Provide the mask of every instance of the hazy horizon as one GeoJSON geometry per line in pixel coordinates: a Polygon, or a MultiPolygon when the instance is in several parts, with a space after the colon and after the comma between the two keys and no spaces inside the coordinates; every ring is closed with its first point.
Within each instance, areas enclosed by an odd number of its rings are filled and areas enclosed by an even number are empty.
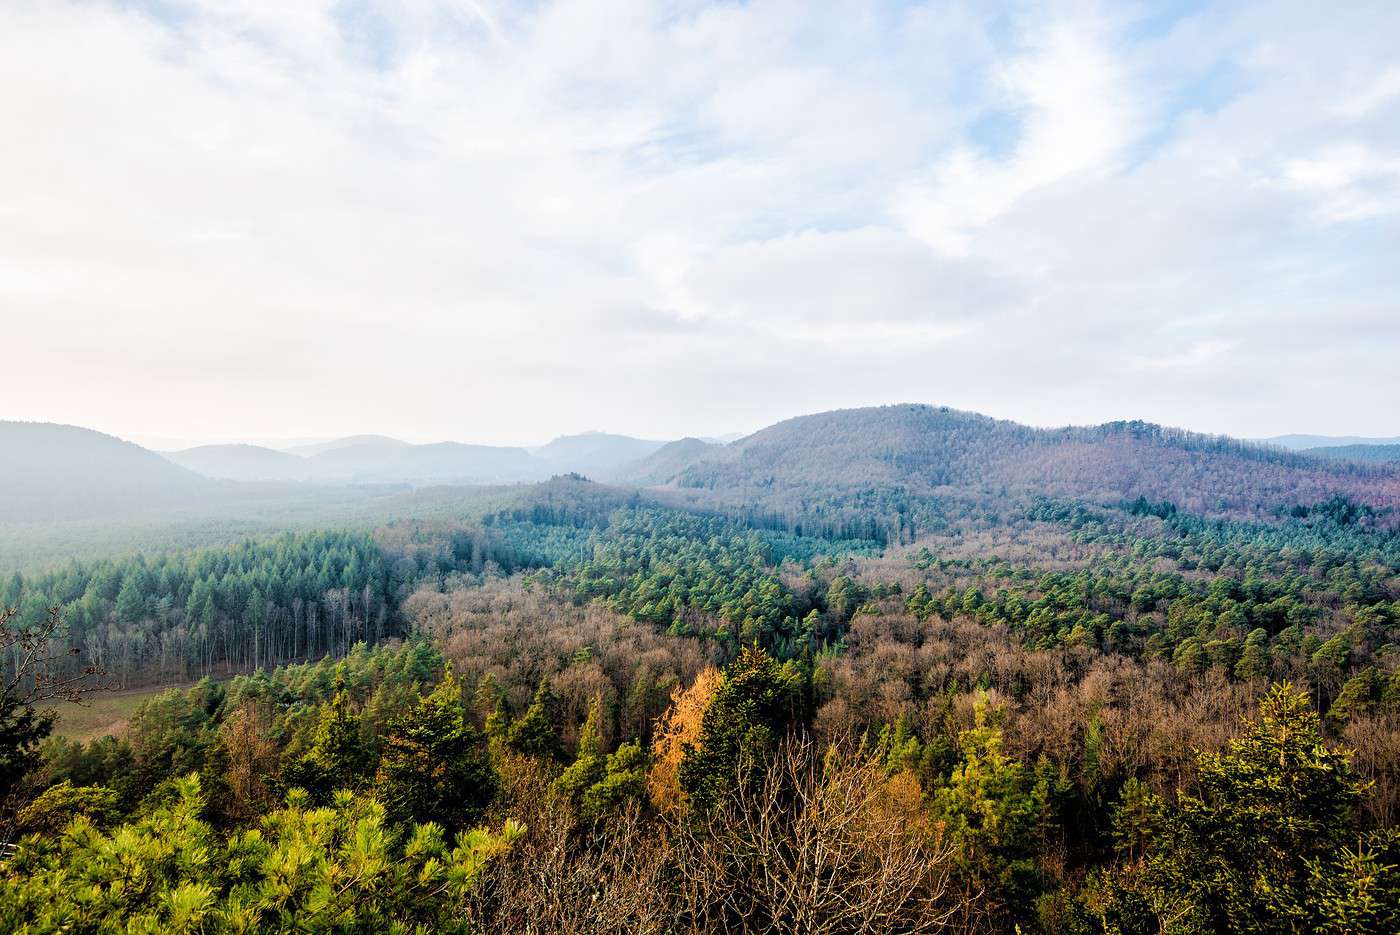
{"type": "MultiPolygon", "coordinates": [[[[175,452],[196,447],[230,445],[250,445],[278,450],[313,446],[352,437],[379,436],[421,445],[449,442],[535,449],[559,438],[593,435],[612,435],[662,442],[689,437],[715,441],[732,441],[791,418],[819,414],[814,410],[790,413],[767,423],[743,429],[711,434],[687,431],[680,429],[654,436],[644,436],[609,428],[590,428],[564,432],[544,438],[530,438],[522,442],[492,442],[465,435],[451,436],[426,436],[390,430],[355,431],[284,436],[250,435],[246,436],[166,436],[114,431],[102,426],[62,423],[101,432],[158,452],[175,452]]],[[[1213,433],[1251,441],[1327,439],[1338,444],[1395,443],[1398,436],[1375,434],[1360,436],[1327,432],[1293,431],[1264,436],[1252,436],[1233,433],[1213,433]]],[[[1037,428],[1049,429],[1100,424],[1087,422],[1069,422],[1039,424],[1010,420],[1037,428]]],[[[873,405],[945,405],[937,402],[903,400],[873,405]]],[[[0,421],[38,422],[43,420],[4,417],[0,421]]],[[[977,410],[965,410],[999,419],[1008,417],[977,410]]],[[[1167,425],[1166,427],[1200,431],[1190,425],[1167,425]]],[[[842,406],[837,409],[866,408],[842,406]]]]}

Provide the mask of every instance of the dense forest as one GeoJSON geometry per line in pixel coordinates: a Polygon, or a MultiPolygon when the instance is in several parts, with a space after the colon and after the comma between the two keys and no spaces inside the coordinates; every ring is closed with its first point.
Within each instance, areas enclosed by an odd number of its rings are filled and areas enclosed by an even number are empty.
{"type": "Polygon", "coordinates": [[[953,518],[998,510],[1002,504],[1044,496],[1099,502],[1145,497],[1170,501],[1185,511],[1214,518],[1259,519],[1299,504],[1313,504],[1340,493],[1387,511],[1380,521],[1394,525],[1400,500],[1400,466],[1314,457],[1264,445],[1133,422],[1047,430],[934,406],[890,406],[807,415],[780,423],[738,441],[683,468],[672,478],[678,500],[829,535],[846,536],[864,526],[864,535],[910,542],[953,518]]]}
{"type": "MultiPolygon", "coordinates": [[[[567,476],[509,493],[472,517],[450,514],[75,561],[0,576],[5,674],[0,710],[0,923],[9,931],[1043,932],[1047,933],[1390,932],[1400,930],[1400,555],[1391,476],[1384,471],[1130,424],[1056,434],[922,409],[947,434],[861,455],[837,423],[773,450],[753,440],[663,486],[639,491],[567,476]],[[56,729],[48,706],[98,687],[172,686],[149,694],[114,735],[75,739],[56,729]],[[1135,449],[1171,453],[1142,463],[1134,484],[1080,481],[1135,449]],[[1009,462],[1056,467],[1054,483],[997,474],[1009,462]]],[[[910,426],[904,411],[876,410],[874,426],[910,426]]]]}
{"type": "Polygon", "coordinates": [[[1349,444],[1305,449],[1305,453],[1320,457],[1348,460],[1366,463],[1388,463],[1400,462],[1400,444],[1349,444]]]}
{"type": "Polygon", "coordinates": [[[53,607],[60,610],[70,643],[123,687],[150,682],[183,681],[217,672],[257,669],[329,654],[341,655],[359,641],[375,642],[402,633],[399,605],[416,582],[461,573],[481,573],[488,563],[507,572],[515,567],[514,552],[479,529],[387,526],[375,534],[335,533],[288,534],[276,539],[185,553],[71,564],[55,572],[25,576],[16,571],[3,586],[0,603],[18,610],[13,622],[22,629],[37,626],[53,607]]]}

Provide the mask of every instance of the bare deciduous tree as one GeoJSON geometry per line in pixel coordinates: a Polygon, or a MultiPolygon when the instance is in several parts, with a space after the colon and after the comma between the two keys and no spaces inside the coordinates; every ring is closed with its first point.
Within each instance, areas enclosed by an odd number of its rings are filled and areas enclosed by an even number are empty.
{"type": "Polygon", "coordinates": [[[49,701],[80,701],[83,694],[96,688],[101,672],[95,665],[88,665],[75,672],[65,663],[80,654],[80,649],[69,645],[59,606],[50,608],[41,622],[33,627],[15,624],[16,608],[0,610],[0,656],[8,661],[6,677],[0,684],[0,705],[6,707],[30,707],[49,701]]]}
{"type": "Polygon", "coordinates": [[[723,805],[706,816],[679,820],[675,825],[678,875],[687,912],[701,931],[780,933],[837,933],[932,932],[946,929],[958,909],[950,882],[953,853],[921,809],[919,786],[910,774],[889,776],[881,763],[850,740],[822,748],[805,737],[786,740],[768,763],[747,765],[723,805]]]}
{"type": "Polygon", "coordinates": [[[29,626],[17,625],[15,609],[0,611],[0,658],[7,660],[6,673],[0,681],[0,800],[6,799],[26,772],[37,760],[37,745],[50,731],[53,721],[52,713],[36,710],[36,706],[53,700],[80,701],[83,693],[97,687],[95,682],[100,673],[93,665],[75,671],[66,663],[81,651],[70,646],[59,608],[51,607],[39,623],[29,626]]]}

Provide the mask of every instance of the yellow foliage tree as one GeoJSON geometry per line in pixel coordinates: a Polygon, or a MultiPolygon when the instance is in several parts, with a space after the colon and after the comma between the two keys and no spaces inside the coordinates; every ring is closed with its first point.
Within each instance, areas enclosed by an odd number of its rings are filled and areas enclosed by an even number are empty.
{"type": "Polygon", "coordinates": [[[662,813],[673,813],[683,805],[683,795],[679,782],[679,769],[686,748],[698,741],[704,715],[712,700],[721,678],[719,671],[713,667],[706,667],[688,688],[677,687],[672,694],[670,707],[657,721],[652,744],[652,763],[647,780],[648,794],[655,808],[662,813]]]}

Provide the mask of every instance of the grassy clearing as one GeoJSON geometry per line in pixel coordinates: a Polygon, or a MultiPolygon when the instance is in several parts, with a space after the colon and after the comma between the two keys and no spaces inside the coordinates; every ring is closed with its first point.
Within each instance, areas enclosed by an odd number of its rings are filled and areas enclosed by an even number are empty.
{"type": "Polygon", "coordinates": [[[172,686],[159,686],[119,691],[93,693],[83,704],[57,703],[52,706],[58,715],[53,733],[77,741],[87,741],[107,735],[121,736],[125,733],[129,719],[141,703],[172,686]]]}

